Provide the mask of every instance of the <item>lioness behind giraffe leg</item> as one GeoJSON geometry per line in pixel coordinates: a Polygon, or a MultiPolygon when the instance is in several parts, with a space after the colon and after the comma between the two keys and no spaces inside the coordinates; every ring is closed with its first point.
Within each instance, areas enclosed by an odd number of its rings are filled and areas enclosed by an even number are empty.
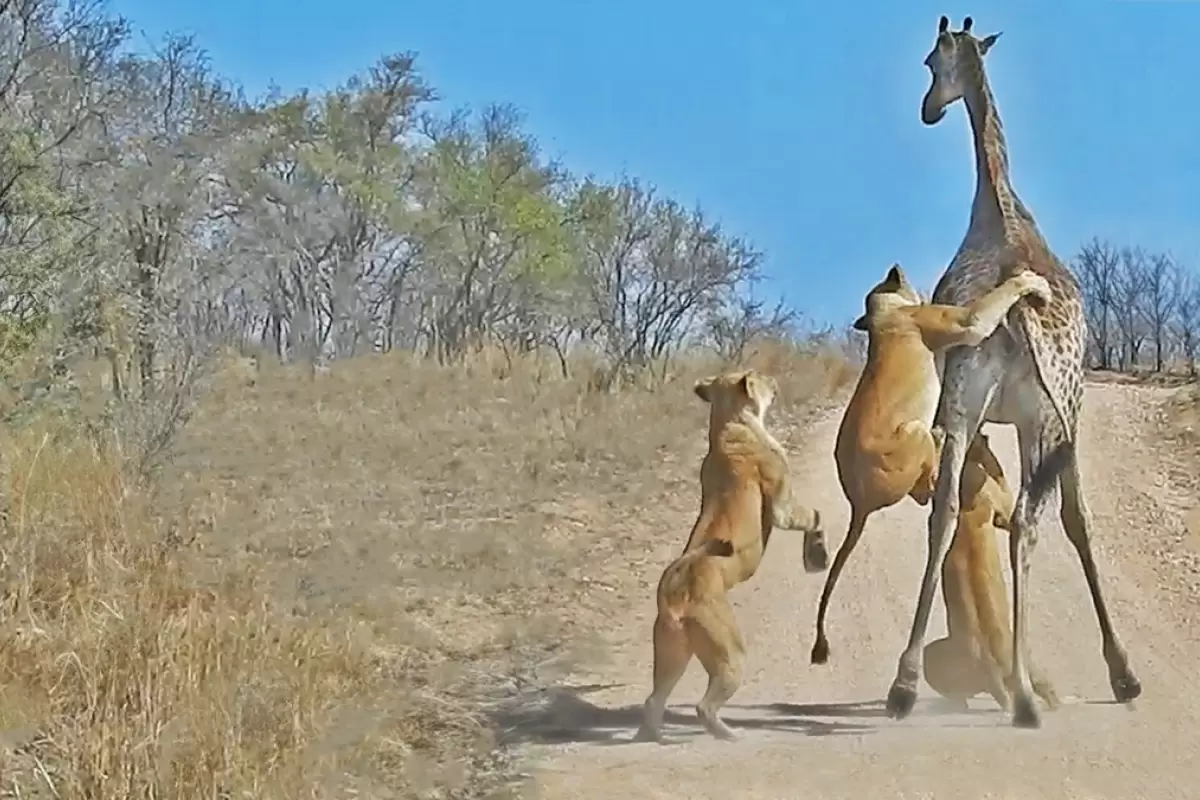
{"type": "MultiPolygon", "coordinates": [[[[1012,683],[1011,638],[1005,586],[996,541],[997,532],[1010,524],[1014,499],[985,433],[979,432],[968,449],[960,486],[960,509],[954,536],[942,567],[942,594],[946,609],[948,636],[925,647],[923,659],[925,679],[939,694],[957,700],[983,693],[990,694],[1004,711],[1012,710],[1014,690],[1012,683]]],[[[1049,680],[1028,661],[1031,677],[1036,675],[1037,692],[1052,710],[1059,704],[1049,680]]]]}

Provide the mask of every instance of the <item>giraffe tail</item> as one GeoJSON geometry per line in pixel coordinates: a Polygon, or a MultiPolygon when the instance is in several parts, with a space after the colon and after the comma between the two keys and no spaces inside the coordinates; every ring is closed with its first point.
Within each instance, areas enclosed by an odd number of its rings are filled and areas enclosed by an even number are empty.
{"type": "Polygon", "coordinates": [[[1049,452],[1044,453],[1040,463],[1030,476],[1028,485],[1029,501],[1033,508],[1038,508],[1042,503],[1073,455],[1075,446],[1075,427],[1071,423],[1064,406],[1064,399],[1055,391],[1046,378],[1045,361],[1049,358],[1042,344],[1040,323],[1026,303],[1022,302],[1014,308],[1023,337],[1031,355],[1038,383],[1054,408],[1063,432],[1063,437],[1049,452]]]}

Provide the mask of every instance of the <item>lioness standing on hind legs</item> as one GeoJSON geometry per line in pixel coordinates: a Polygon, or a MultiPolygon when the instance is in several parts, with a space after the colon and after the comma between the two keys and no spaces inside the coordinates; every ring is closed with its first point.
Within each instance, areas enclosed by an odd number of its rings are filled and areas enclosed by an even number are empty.
{"type": "MultiPolygon", "coordinates": [[[[972,441],[968,449],[960,484],[960,507],[955,534],[942,567],[942,592],[945,605],[948,636],[925,645],[923,658],[925,679],[933,689],[964,709],[969,698],[988,692],[1005,712],[1011,710],[1012,641],[1007,598],[996,543],[997,530],[1009,528],[1015,500],[986,435],[981,430],[972,441]]],[[[1059,707],[1059,699],[1051,683],[1029,659],[1029,670],[1033,688],[1051,710],[1059,707]]]]}
{"type": "Polygon", "coordinates": [[[789,467],[782,445],[765,429],[764,417],[778,390],[774,379],[753,370],[726,373],[699,381],[693,391],[710,406],[709,448],[701,466],[701,508],[683,553],[664,570],[657,588],[658,611],[653,630],[653,691],[645,702],[643,722],[634,740],[661,742],[661,728],[668,698],[695,653],[709,676],[708,688],[695,710],[708,733],[720,739],[735,739],[733,731],[719,718],[719,711],[740,685],[745,650],[727,594],[732,587],[751,578],[758,570],[773,527],[803,531],[820,543],[804,557],[823,567],[825,557],[819,512],[794,500],[789,467]]]}
{"type": "Polygon", "coordinates": [[[834,450],[840,484],[852,510],[848,530],[829,570],[819,603],[816,635],[810,662],[823,665],[829,658],[829,647],[825,632],[825,619],[832,592],[872,513],[895,504],[908,495],[922,505],[929,504],[936,487],[941,440],[931,427],[941,391],[936,359],[943,351],[959,345],[976,346],[992,334],[1005,320],[1008,310],[1023,297],[1031,296],[1045,302],[1051,293],[1046,279],[1028,270],[1016,275],[966,307],[926,304],[907,280],[899,266],[894,264],[881,282],[872,288],[865,297],[865,314],[852,323],[855,329],[868,332],[868,358],[842,420],[834,450]]]}

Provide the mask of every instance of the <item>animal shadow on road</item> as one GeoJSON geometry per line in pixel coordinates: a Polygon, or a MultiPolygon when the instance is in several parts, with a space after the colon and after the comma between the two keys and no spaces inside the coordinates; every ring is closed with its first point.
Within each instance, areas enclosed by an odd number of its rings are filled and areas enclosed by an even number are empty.
{"type": "MultiPolygon", "coordinates": [[[[731,704],[729,709],[738,708],[756,711],[765,711],[791,717],[805,717],[860,718],[881,720],[886,729],[895,730],[898,723],[889,720],[884,701],[871,701],[797,704],[783,702],[759,705],[736,706],[731,704]]],[[[955,728],[966,727],[974,728],[996,724],[1005,717],[993,708],[959,708],[937,697],[919,702],[914,709],[913,719],[902,724],[906,727],[918,726],[955,728]]]]}
{"type": "MultiPolygon", "coordinates": [[[[629,743],[642,720],[642,704],[613,707],[598,706],[584,699],[583,695],[610,688],[614,684],[553,687],[505,706],[493,718],[501,743],[508,745],[535,743],[540,744],[585,743],[612,745],[629,743]]],[[[731,709],[758,711],[756,716],[727,716],[726,722],[738,732],[753,730],[789,732],[810,736],[822,736],[870,733],[876,729],[874,725],[827,721],[813,718],[821,716],[865,717],[886,716],[878,702],[878,712],[862,703],[798,705],[780,703],[760,706],[727,706],[731,709]]],[[[680,713],[668,710],[664,720],[668,725],[679,726],[666,731],[668,742],[707,736],[694,713],[680,713]]]]}

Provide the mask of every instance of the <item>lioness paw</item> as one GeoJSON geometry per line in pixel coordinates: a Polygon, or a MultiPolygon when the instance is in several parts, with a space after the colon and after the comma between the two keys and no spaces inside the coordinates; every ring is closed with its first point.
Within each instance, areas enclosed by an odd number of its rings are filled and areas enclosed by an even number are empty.
{"type": "Polygon", "coordinates": [[[807,532],[804,537],[802,556],[803,565],[806,572],[811,573],[817,573],[825,571],[828,566],[829,557],[824,532],[819,530],[807,532]]]}
{"type": "Polygon", "coordinates": [[[1017,276],[1018,288],[1022,296],[1025,296],[1040,303],[1048,303],[1051,298],[1051,289],[1049,283],[1045,277],[1031,271],[1027,271],[1017,276]]]}
{"type": "Polygon", "coordinates": [[[643,726],[635,734],[631,740],[632,742],[643,743],[650,742],[662,744],[664,741],[661,731],[643,726]]]}

